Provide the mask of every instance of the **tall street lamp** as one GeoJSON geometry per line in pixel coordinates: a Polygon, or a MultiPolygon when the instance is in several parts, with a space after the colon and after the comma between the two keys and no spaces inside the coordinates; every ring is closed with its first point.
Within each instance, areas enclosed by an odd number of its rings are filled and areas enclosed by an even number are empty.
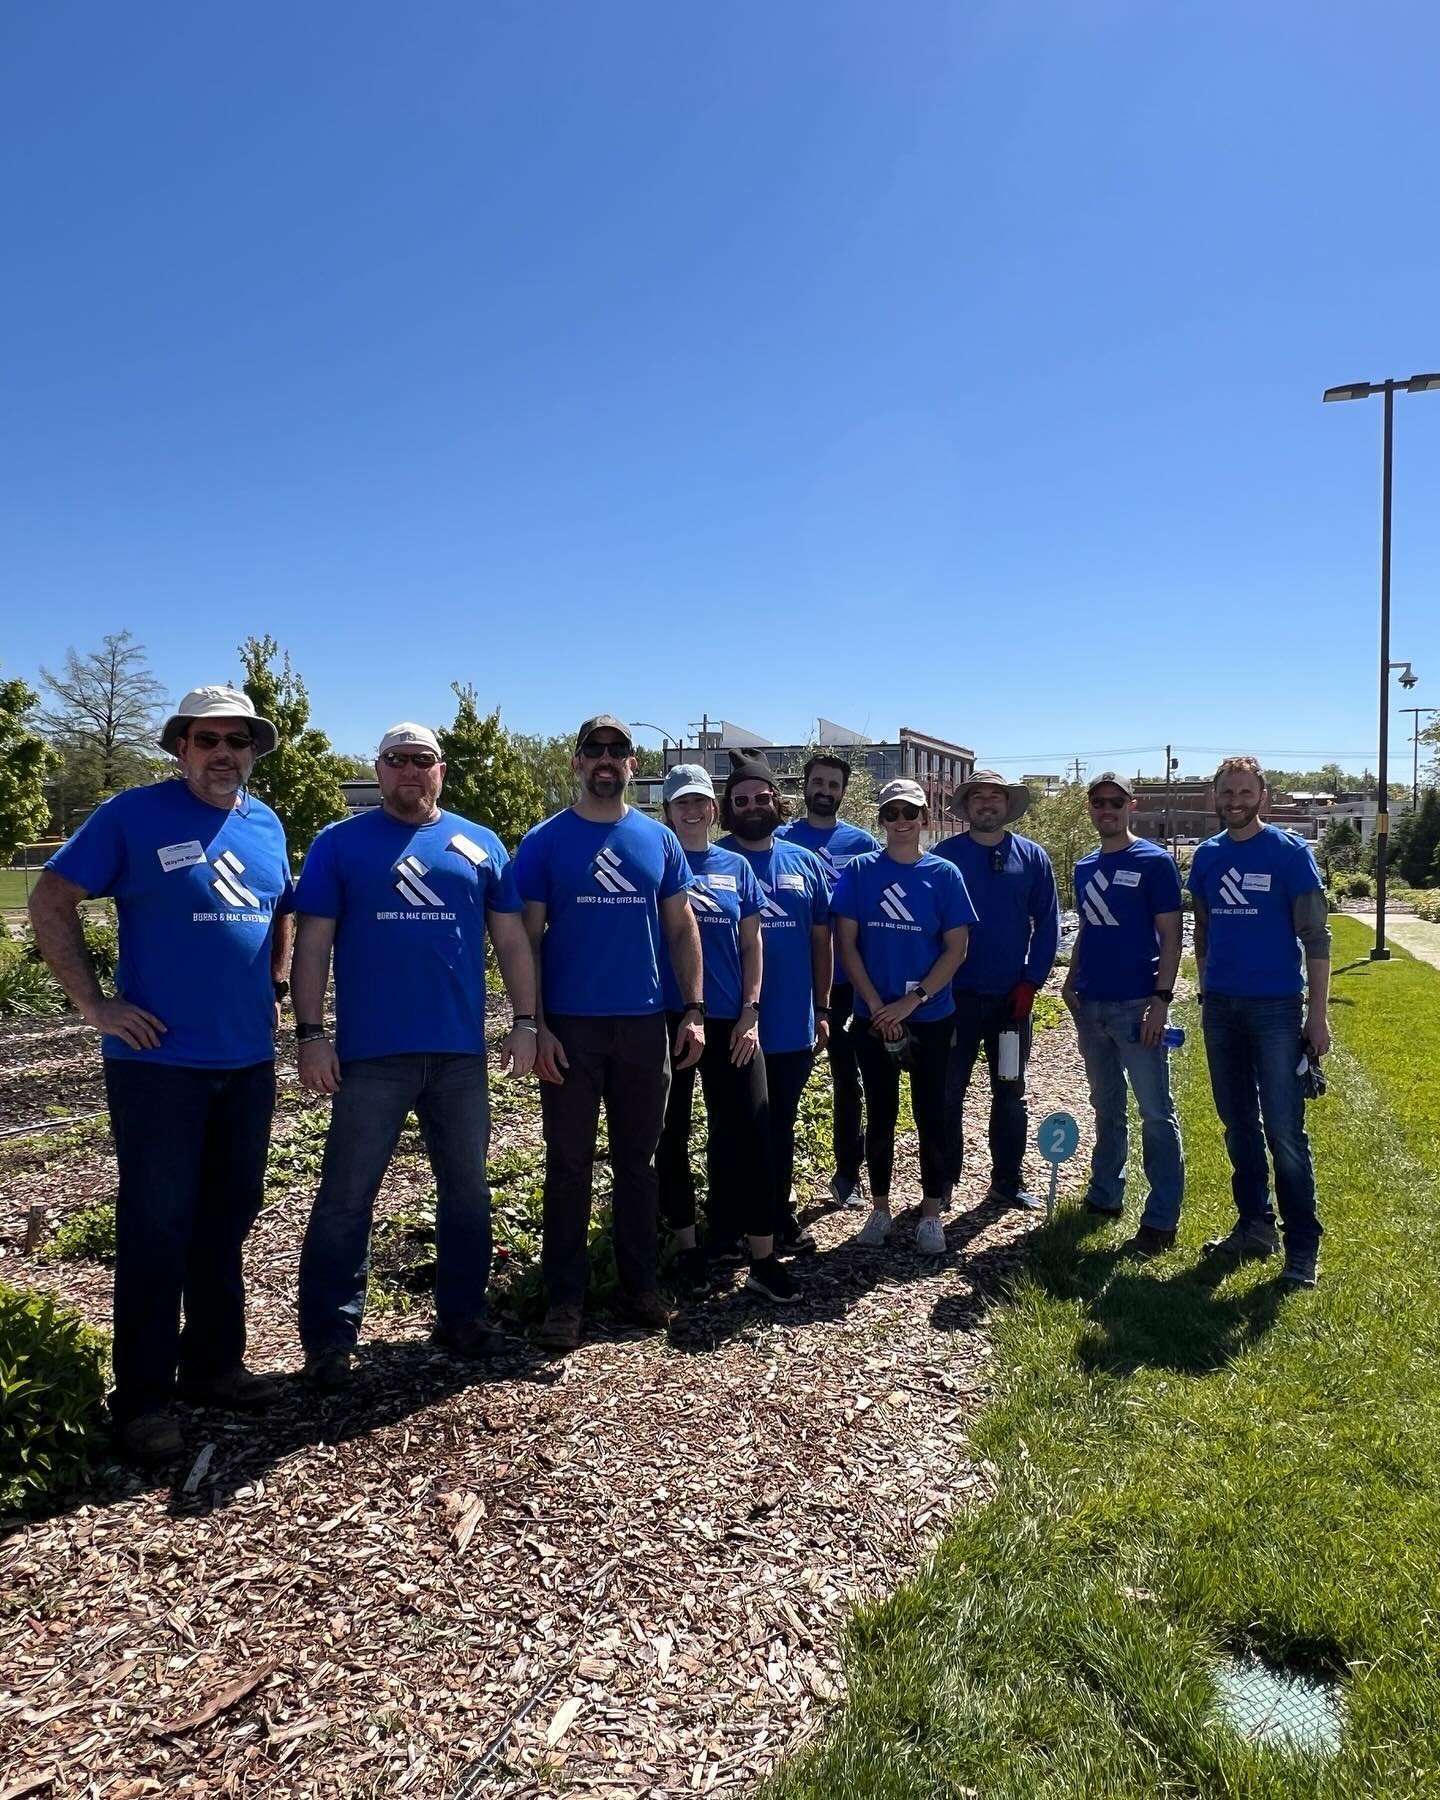
{"type": "Polygon", "coordinates": [[[1413,756],[1412,761],[1412,811],[1418,811],[1418,746],[1420,739],[1419,715],[1432,714],[1440,710],[1435,707],[1407,707],[1398,709],[1403,714],[1414,715],[1414,727],[1412,735],[1413,756]]]}
{"type": "Polygon", "coordinates": [[[632,728],[643,728],[656,731],[668,745],[673,744],[676,750],[677,760],[683,760],[683,745],[681,740],[661,727],[650,722],[636,720],[629,722],[632,728]]]}
{"type": "MultiPolygon", "coordinates": [[[[1322,398],[1325,403],[1368,398],[1378,393],[1384,396],[1380,634],[1379,665],[1379,730],[1376,835],[1376,935],[1371,960],[1388,960],[1390,953],[1385,943],[1386,901],[1389,819],[1388,792],[1388,749],[1389,675],[1397,665],[1390,660],[1390,595],[1393,423],[1393,399],[1397,388],[1414,394],[1440,388],[1440,372],[1430,372],[1402,380],[1388,379],[1378,383],[1358,383],[1326,389],[1322,398]]],[[[1406,663],[1401,685],[1415,686],[1415,678],[1406,663]]]]}

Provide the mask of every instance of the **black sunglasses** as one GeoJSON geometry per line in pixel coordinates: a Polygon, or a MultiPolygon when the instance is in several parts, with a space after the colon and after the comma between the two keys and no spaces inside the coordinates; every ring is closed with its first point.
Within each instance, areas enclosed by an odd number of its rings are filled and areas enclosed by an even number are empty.
{"type": "Polygon", "coordinates": [[[901,820],[912,821],[921,817],[921,809],[909,803],[894,803],[882,808],[878,814],[882,823],[893,823],[901,820]]]}
{"type": "Polygon", "coordinates": [[[579,754],[590,760],[600,760],[606,758],[621,760],[628,758],[633,752],[631,745],[623,741],[587,739],[579,745],[579,754]]]}
{"type": "Polygon", "coordinates": [[[1126,798],[1122,796],[1113,798],[1097,795],[1089,796],[1089,805],[1096,810],[1117,810],[1123,808],[1127,803],[1126,798]]]}
{"type": "Polygon", "coordinates": [[[238,751],[253,747],[254,739],[250,734],[234,733],[221,734],[211,731],[193,731],[188,734],[188,741],[194,746],[206,751],[217,749],[222,743],[229,749],[238,751]]]}
{"type": "Polygon", "coordinates": [[[409,765],[421,770],[432,769],[441,760],[436,753],[426,750],[408,751],[390,750],[383,753],[381,760],[392,769],[399,769],[409,765]]]}

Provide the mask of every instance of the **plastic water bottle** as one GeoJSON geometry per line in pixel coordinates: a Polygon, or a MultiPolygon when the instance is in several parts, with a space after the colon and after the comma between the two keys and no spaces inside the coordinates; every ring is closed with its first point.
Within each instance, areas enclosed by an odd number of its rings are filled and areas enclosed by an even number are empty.
{"type": "MultiPolygon", "coordinates": [[[[1162,1034],[1159,1047],[1169,1050],[1179,1049],[1185,1042],[1185,1029],[1175,1026],[1168,1026],[1162,1034]]],[[[1134,1044],[1140,1040],[1140,1026],[1134,1025],[1129,1034],[1129,1041],[1134,1044]]]]}
{"type": "Polygon", "coordinates": [[[1004,1081],[1017,1081],[1020,1076],[1020,1033],[1017,1027],[1001,1029],[998,1035],[998,1060],[997,1079],[1004,1081]]]}

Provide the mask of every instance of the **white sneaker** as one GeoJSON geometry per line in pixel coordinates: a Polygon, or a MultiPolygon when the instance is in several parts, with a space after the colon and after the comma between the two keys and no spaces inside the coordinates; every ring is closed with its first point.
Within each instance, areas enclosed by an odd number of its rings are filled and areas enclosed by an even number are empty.
{"type": "Polygon", "coordinates": [[[915,1236],[916,1247],[920,1254],[927,1256],[938,1256],[946,1254],[947,1246],[944,1231],[938,1218],[924,1217],[917,1224],[915,1236]]]}
{"type": "Polygon", "coordinates": [[[866,1203],[859,1181],[850,1184],[837,1174],[829,1182],[829,1192],[833,1201],[841,1208],[855,1210],[863,1209],[866,1203]]]}
{"type": "Polygon", "coordinates": [[[882,1247],[888,1242],[892,1227],[892,1220],[889,1213],[877,1207],[870,1214],[854,1240],[859,1246],[875,1248],[882,1247]]]}

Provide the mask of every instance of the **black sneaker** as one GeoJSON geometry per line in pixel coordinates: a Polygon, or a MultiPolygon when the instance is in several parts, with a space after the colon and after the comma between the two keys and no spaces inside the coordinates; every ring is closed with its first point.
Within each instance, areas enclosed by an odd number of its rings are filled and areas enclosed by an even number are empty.
{"type": "Polygon", "coordinates": [[[1134,1236],[1121,1247],[1120,1254],[1125,1257],[1147,1260],[1165,1253],[1174,1247],[1178,1235],[1174,1229],[1158,1228],[1141,1223],[1134,1236]]]}
{"type": "Polygon", "coordinates": [[[684,1285],[697,1286],[706,1284],[711,1259],[707,1251],[696,1246],[680,1249],[675,1258],[673,1265],[676,1280],[684,1285]]]}
{"type": "Polygon", "coordinates": [[[985,1202],[998,1203],[1024,1210],[1033,1211],[1046,1210],[1046,1201],[1022,1187],[1012,1193],[993,1183],[985,1195],[985,1202]]]}
{"type": "Polygon", "coordinates": [[[752,1263],[745,1284],[746,1290],[758,1293],[778,1304],[789,1304],[798,1301],[801,1296],[801,1287],[773,1254],[752,1263]]]}
{"type": "Polygon", "coordinates": [[[793,1217],[783,1221],[775,1236],[777,1250],[782,1249],[792,1255],[810,1255],[816,1253],[818,1247],[812,1231],[793,1217]]]}
{"type": "Polygon", "coordinates": [[[1304,1288],[1314,1288],[1318,1280],[1318,1248],[1313,1246],[1287,1247],[1284,1265],[1279,1280],[1286,1286],[1304,1288]]]}
{"type": "Polygon", "coordinates": [[[1123,1208],[1104,1206],[1087,1196],[1083,1210],[1088,1215],[1112,1220],[1122,1217],[1123,1208]]]}

